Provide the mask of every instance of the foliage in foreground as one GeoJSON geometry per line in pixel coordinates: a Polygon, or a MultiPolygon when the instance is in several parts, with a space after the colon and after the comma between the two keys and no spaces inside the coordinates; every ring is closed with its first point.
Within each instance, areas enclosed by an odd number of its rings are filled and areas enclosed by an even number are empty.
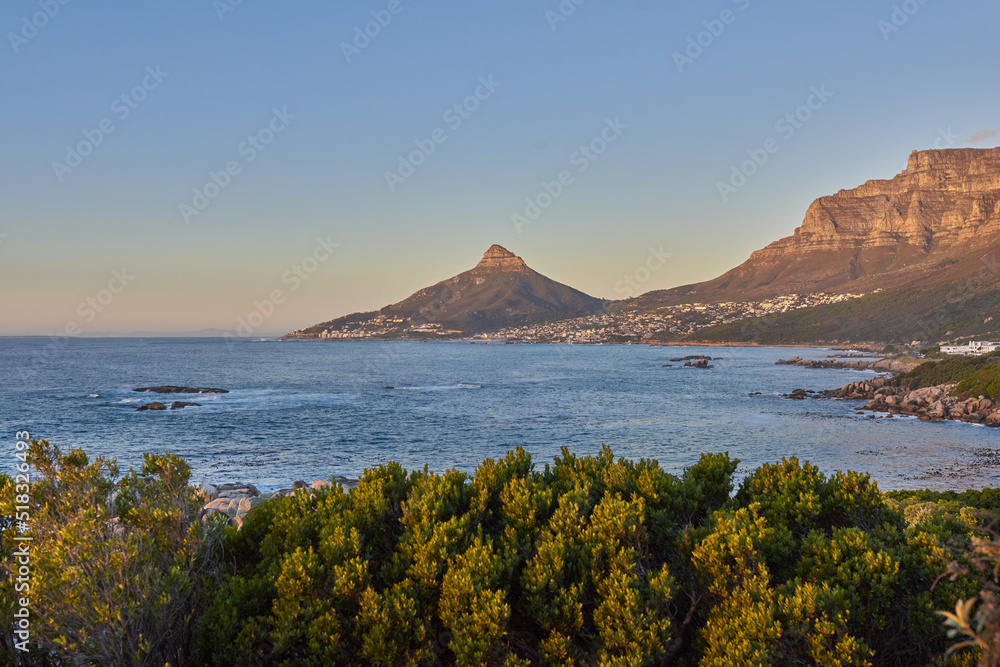
{"type": "Polygon", "coordinates": [[[40,665],[184,665],[191,653],[194,621],[207,604],[205,594],[220,584],[212,576],[221,528],[194,520],[201,506],[189,484],[189,468],[183,460],[171,454],[145,456],[142,468],[120,478],[116,462],[98,458],[91,462],[81,449],[64,454],[46,441],[33,441],[26,457],[33,469],[30,497],[15,492],[14,479],[0,477],[0,517],[14,517],[17,505],[27,506],[28,532],[17,531],[10,520],[4,526],[2,545],[4,570],[0,576],[0,606],[13,616],[16,600],[24,596],[30,603],[30,643],[26,652],[3,646],[9,664],[40,665]],[[28,589],[13,590],[12,580],[18,566],[8,558],[15,546],[14,536],[22,534],[31,536],[28,589]]]}
{"type": "MultiPolygon", "coordinates": [[[[199,626],[200,660],[212,665],[646,664],[729,665],[766,664],[876,665],[930,664],[950,646],[935,609],[948,609],[979,591],[973,580],[963,576],[933,584],[945,569],[948,540],[969,538],[971,527],[956,520],[933,519],[910,527],[866,477],[851,472],[828,477],[794,459],[756,469],[730,497],[736,462],[723,455],[705,456],[679,478],[663,472],[655,462],[615,460],[607,448],[599,457],[578,458],[566,452],[539,472],[521,449],[481,465],[472,478],[458,472],[405,474],[395,463],[369,471],[350,495],[335,489],[265,504],[249,516],[242,532],[230,534],[226,546],[236,568],[199,626]]],[[[975,664],[974,656],[965,652],[937,664],[975,664]]]]}
{"type": "MultiPolygon", "coordinates": [[[[269,501],[253,509],[241,531],[195,520],[199,503],[188,486],[188,466],[172,455],[147,457],[142,470],[119,479],[114,461],[90,460],[80,450],[64,455],[44,442],[32,444],[31,461],[47,478],[33,487],[32,653],[10,658],[26,665],[385,665],[671,664],[686,665],[969,665],[994,659],[997,599],[995,541],[975,540],[973,505],[993,509],[997,492],[951,496],[881,494],[866,476],[850,473],[828,476],[794,459],[759,467],[732,493],[736,462],[725,455],[705,455],[679,477],[665,473],[654,461],[616,461],[608,448],[596,457],[578,458],[566,452],[540,471],[520,448],[499,461],[485,461],[472,477],[458,472],[406,474],[396,463],[369,470],[350,495],[338,487],[269,501]],[[967,640],[966,648],[945,657],[950,641],[935,610],[952,608],[958,607],[947,620],[953,637],[967,640]],[[971,550],[971,557],[954,560],[949,547],[971,550]]],[[[13,481],[0,475],[1,518],[11,511],[13,481]]],[[[0,582],[0,605],[13,610],[10,576],[0,582]]],[[[4,522],[3,561],[9,562],[13,526],[4,522]]]]}

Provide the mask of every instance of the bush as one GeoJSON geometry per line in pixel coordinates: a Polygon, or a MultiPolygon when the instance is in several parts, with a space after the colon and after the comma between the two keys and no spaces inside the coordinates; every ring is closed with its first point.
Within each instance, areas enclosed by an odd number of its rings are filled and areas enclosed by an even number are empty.
{"type": "MultiPolygon", "coordinates": [[[[206,604],[206,593],[219,585],[212,580],[212,527],[193,521],[200,506],[188,484],[188,466],[176,455],[145,455],[142,470],[131,472],[120,480],[116,461],[98,458],[91,462],[81,449],[64,454],[46,441],[32,441],[27,459],[35,470],[30,496],[31,572],[29,596],[31,617],[31,653],[20,653],[21,664],[72,665],[143,665],[184,664],[191,653],[193,620],[206,604]]],[[[15,494],[10,478],[0,480],[0,516],[14,516],[15,494]]],[[[5,557],[2,593],[5,607],[12,605],[14,563],[5,557]]],[[[3,550],[9,555],[15,533],[8,524],[3,536],[3,550]]]]}
{"type": "Polygon", "coordinates": [[[949,642],[934,611],[975,590],[971,579],[960,577],[931,588],[946,564],[945,540],[968,540],[972,528],[962,523],[907,526],[902,513],[887,504],[867,476],[850,473],[827,477],[793,459],[755,470],[731,498],[736,462],[724,455],[705,456],[679,478],[663,472],[654,462],[616,460],[607,448],[597,457],[578,458],[566,452],[539,472],[521,449],[482,465],[471,478],[459,472],[406,474],[394,464],[368,471],[350,496],[335,489],[283,499],[249,516],[242,532],[227,535],[227,556],[240,565],[199,625],[200,662],[218,665],[272,665],[349,663],[366,665],[595,664],[757,664],[890,665],[927,664],[945,652],[949,642]]]}
{"type": "Polygon", "coordinates": [[[924,363],[913,370],[894,379],[894,384],[910,390],[919,388],[944,384],[956,384],[955,393],[962,398],[984,396],[1000,401],[1000,352],[974,357],[946,357],[943,361],[924,363]]]}
{"type": "MultiPolygon", "coordinates": [[[[992,657],[997,587],[986,580],[997,557],[976,536],[973,504],[993,508],[998,491],[884,497],[866,475],[839,472],[829,477],[796,458],[762,466],[748,475],[734,492],[733,479],[738,463],[725,455],[706,455],[679,476],[668,474],[654,461],[616,459],[607,447],[597,456],[579,458],[566,451],[539,471],[522,449],[482,463],[474,473],[405,471],[394,462],[368,471],[349,495],[336,486],[268,501],[249,513],[241,529],[194,521],[199,502],[188,487],[188,467],[174,455],[148,456],[142,469],[118,480],[116,464],[77,451],[64,455],[44,442],[32,444],[31,461],[46,478],[31,489],[36,538],[32,597],[34,652],[22,664],[375,665],[729,665],[768,664],[869,665],[968,665],[992,657]],[[961,600],[948,628],[972,641],[947,656],[950,640],[935,610],[952,608],[961,600]]],[[[0,516],[10,516],[11,480],[0,477],[4,501],[0,516]]],[[[10,576],[0,583],[0,604],[12,606],[10,576]]],[[[9,556],[12,532],[6,524],[3,548],[9,556]]]]}

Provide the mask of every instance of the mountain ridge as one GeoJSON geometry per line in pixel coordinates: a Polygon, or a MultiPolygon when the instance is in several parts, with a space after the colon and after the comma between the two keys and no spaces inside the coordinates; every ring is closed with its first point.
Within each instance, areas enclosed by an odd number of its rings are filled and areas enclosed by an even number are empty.
{"type": "MultiPolygon", "coordinates": [[[[712,280],[644,294],[618,302],[599,299],[552,280],[531,269],[521,258],[499,245],[492,245],[473,269],[420,290],[404,300],[375,311],[357,313],[285,335],[289,338],[323,337],[324,333],[374,325],[379,337],[401,337],[408,333],[474,335],[508,328],[609,314],[625,320],[637,314],[660,314],[687,304],[751,303],[797,295],[851,295],[851,303],[829,303],[771,317],[764,326],[745,313],[714,322],[698,322],[697,331],[683,336],[659,333],[663,342],[683,340],[722,342],[810,342],[838,340],[912,341],[984,333],[1000,307],[1000,148],[977,148],[912,151],[903,170],[891,179],[876,179],[814,200],[794,233],[753,252],[744,263],[712,280]]],[[[653,334],[636,340],[657,339],[653,334]]]]}
{"type": "MultiPolygon", "coordinates": [[[[1000,240],[1000,148],[980,149],[965,148],[911,152],[904,170],[891,179],[872,179],[853,189],[844,189],[813,201],[795,232],[752,253],[744,263],[710,281],[641,294],[634,305],[644,307],[691,301],[728,301],[737,294],[744,299],[795,293],[843,291],[861,292],[905,287],[919,281],[924,272],[937,272],[943,265],[956,265],[971,253],[996,246],[1000,240]]],[[[960,280],[967,277],[968,266],[949,271],[941,280],[960,280]]]]}
{"type": "Polygon", "coordinates": [[[323,337],[324,332],[340,331],[362,322],[373,323],[378,326],[379,336],[394,337],[436,329],[442,332],[476,334],[511,326],[521,326],[551,322],[594,314],[603,311],[610,303],[548,278],[532,269],[518,256],[498,244],[493,244],[474,268],[418,291],[401,301],[384,307],[379,310],[352,314],[287,334],[286,338],[323,337]]]}

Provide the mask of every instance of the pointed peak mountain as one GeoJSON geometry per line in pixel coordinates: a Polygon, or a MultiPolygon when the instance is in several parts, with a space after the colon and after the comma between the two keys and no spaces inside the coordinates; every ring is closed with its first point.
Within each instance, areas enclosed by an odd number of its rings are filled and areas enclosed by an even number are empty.
{"type": "Polygon", "coordinates": [[[477,265],[472,271],[478,272],[491,271],[511,271],[530,272],[531,270],[522,259],[498,244],[494,244],[484,253],[483,257],[477,265]]]}
{"type": "Polygon", "coordinates": [[[511,326],[519,327],[583,317],[603,312],[608,303],[548,278],[528,267],[521,258],[499,245],[492,245],[475,268],[416,292],[406,299],[376,311],[349,315],[288,334],[289,338],[320,338],[324,337],[361,339],[398,338],[410,336],[465,335],[494,331],[511,326]]]}

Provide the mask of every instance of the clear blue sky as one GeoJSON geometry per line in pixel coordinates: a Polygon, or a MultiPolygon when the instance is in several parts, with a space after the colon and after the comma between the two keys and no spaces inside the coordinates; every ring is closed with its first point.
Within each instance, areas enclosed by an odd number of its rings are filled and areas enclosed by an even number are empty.
{"type": "Polygon", "coordinates": [[[792,232],[814,198],[902,171],[910,150],[944,145],[993,147],[1000,120],[997,75],[1000,8],[994,0],[863,1],[772,3],[750,0],[679,3],[661,0],[585,1],[562,17],[558,0],[302,2],[100,3],[10,0],[0,7],[0,116],[0,334],[54,333],[75,322],[82,331],[232,329],[277,291],[281,298],[255,332],[280,332],[403,299],[413,291],[472,267],[491,243],[501,243],[548,276],[600,297],[618,298],[614,285],[647,261],[651,246],[673,255],[642,288],[665,288],[714,277],[745,260],[751,251],[792,232]],[[725,202],[716,184],[773,137],[780,149],[725,202]],[[518,230],[511,220],[565,170],[572,180],[536,220],[518,230]],[[421,141],[435,151],[391,190],[386,177],[421,141]],[[197,216],[183,211],[212,180],[229,181],[197,216]],[[775,123],[809,101],[816,107],[791,135],[775,123]],[[346,50],[374,13],[386,23],[374,38],[346,50]],[[591,158],[575,152],[603,134],[615,140],[591,158]],[[700,35],[704,47],[679,70],[676,56],[700,35]],[[317,243],[319,237],[340,245],[331,254],[317,243]],[[833,95],[821,103],[810,91],[824,88],[833,95]],[[464,102],[474,111],[445,113],[464,102]],[[83,157],[66,156],[83,141],[83,157]]]}

